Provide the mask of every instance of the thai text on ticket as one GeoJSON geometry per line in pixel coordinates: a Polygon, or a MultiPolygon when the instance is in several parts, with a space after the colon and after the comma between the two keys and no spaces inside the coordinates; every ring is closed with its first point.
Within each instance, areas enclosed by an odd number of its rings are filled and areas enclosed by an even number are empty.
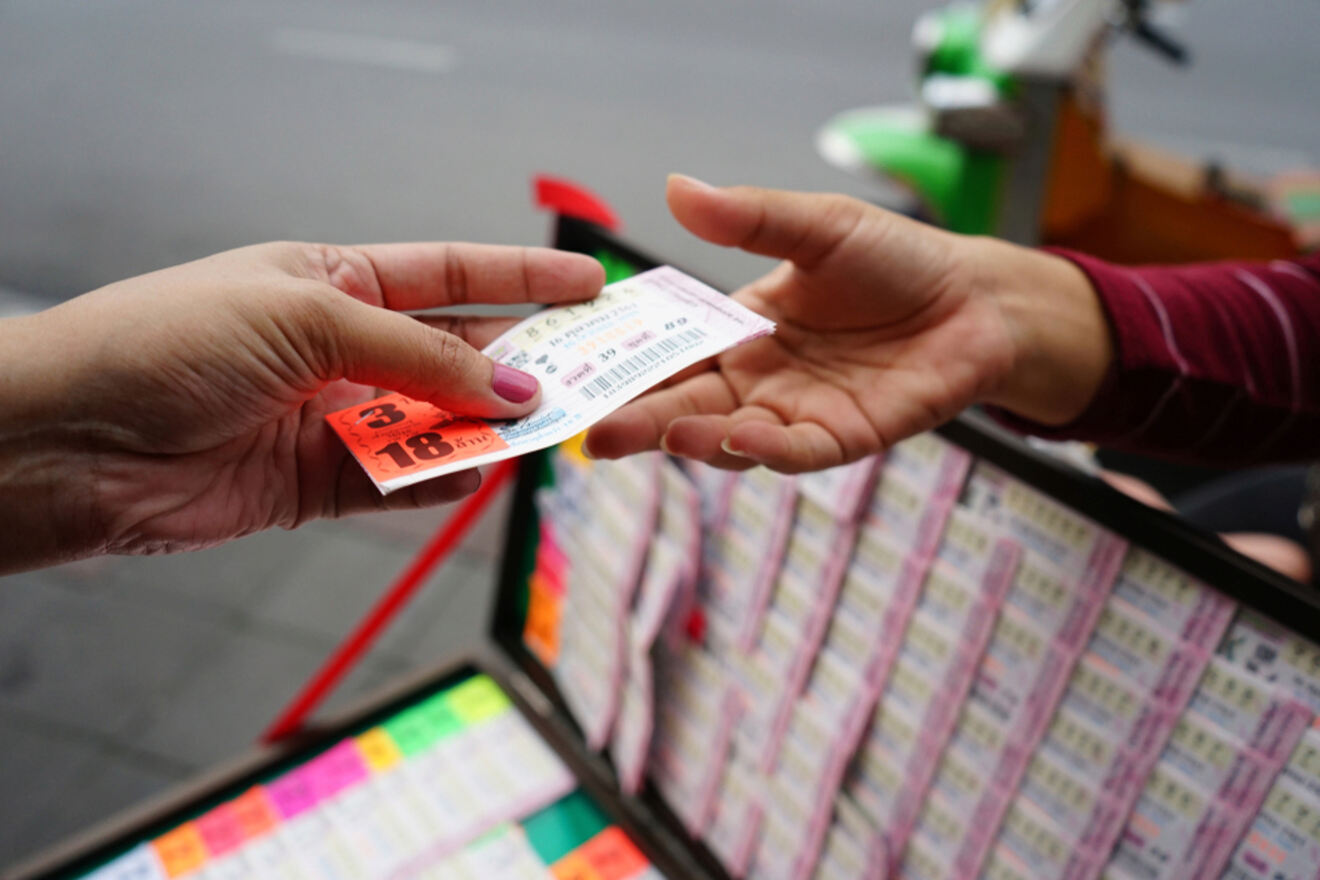
{"type": "Polygon", "coordinates": [[[661,267],[605,287],[596,300],[543,310],[514,326],[483,350],[492,360],[533,374],[541,383],[542,403],[527,417],[501,422],[457,415],[394,393],[331,414],[325,417],[383,494],[432,478],[536,451],[570,439],[641,393],[691,365],[747,341],[773,333],[775,324],[672,267],[661,267]]]}

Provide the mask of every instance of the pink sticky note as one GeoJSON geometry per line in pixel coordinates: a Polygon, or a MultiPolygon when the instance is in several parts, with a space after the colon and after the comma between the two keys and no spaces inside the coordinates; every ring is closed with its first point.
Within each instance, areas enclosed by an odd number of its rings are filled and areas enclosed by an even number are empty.
{"type": "Polygon", "coordinates": [[[369,772],[354,741],[344,741],[321,755],[308,764],[306,769],[309,774],[312,787],[318,801],[332,797],[344,789],[361,781],[367,777],[369,772]]]}
{"type": "Polygon", "coordinates": [[[244,842],[244,830],[237,812],[231,803],[226,803],[199,817],[195,823],[210,853],[214,856],[219,856],[236,848],[244,842]]]}
{"type": "Polygon", "coordinates": [[[289,819],[315,806],[318,800],[308,767],[302,767],[288,773],[266,786],[267,794],[283,818],[289,819]]]}

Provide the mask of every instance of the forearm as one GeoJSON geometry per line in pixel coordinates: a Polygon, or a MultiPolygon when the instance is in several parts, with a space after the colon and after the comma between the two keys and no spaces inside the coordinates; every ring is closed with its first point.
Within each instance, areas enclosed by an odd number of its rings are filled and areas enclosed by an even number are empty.
{"type": "Polygon", "coordinates": [[[1314,457],[1320,450],[1320,264],[1316,260],[1259,264],[1224,263],[1174,267],[1119,267],[1078,255],[1068,255],[1085,270],[1109,321],[1114,347],[1113,364],[1084,410],[1069,422],[1052,421],[1005,403],[1005,408],[1032,422],[1005,419],[1013,426],[1039,435],[1093,440],[1108,446],[1193,461],[1228,463],[1314,457]]]}
{"type": "Polygon", "coordinates": [[[90,490],[91,458],[77,441],[76,434],[62,418],[64,366],[70,353],[47,335],[55,329],[43,316],[0,320],[0,574],[82,557],[96,549],[91,546],[93,502],[90,490]]]}

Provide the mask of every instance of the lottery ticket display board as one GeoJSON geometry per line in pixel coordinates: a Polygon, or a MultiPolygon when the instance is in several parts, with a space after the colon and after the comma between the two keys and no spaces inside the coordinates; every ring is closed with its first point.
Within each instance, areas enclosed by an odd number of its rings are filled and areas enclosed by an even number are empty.
{"type": "Polygon", "coordinates": [[[535,880],[660,880],[665,876],[583,788],[575,775],[492,678],[479,672],[466,673],[309,750],[159,817],[140,833],[128,834],[72,867],[50,874],[92,880],[136,880],[272,878],[415,878],[535,880]]]}
{"type": "MultiPolygon", "coordinates": [[[[586,745],[610,759],[621,791],[647,798],[728,876],[782,880],[825,878],[1148,880],[1159,878],[1320,878],[1320,604],[1307,588],[1280,580],[1201,535],[1026,447],[986,424],[968,420],[900,443],[884,455],[825,473],[786,477],[759,468],[734,475],[653,453],[618,462],[592,462],[570,442],[524,468],[520,516],[526,529],[524,551],[504,587],[501,631],[511,634],[580,728],[586,745]]],[[[610,245],[610,238],[561,220],[561,243],[599,256],[617,274],[649,266],[645,257],[610,245]]]]}

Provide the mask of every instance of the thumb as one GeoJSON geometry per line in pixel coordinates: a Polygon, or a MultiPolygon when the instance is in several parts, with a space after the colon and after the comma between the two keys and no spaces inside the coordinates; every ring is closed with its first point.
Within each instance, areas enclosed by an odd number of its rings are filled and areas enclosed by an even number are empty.
{"type": "Polygon", "coordinates": [[[671,212],[684,227],[699,237],[716,244],[737,247],[752,253],[789,260],[803,268],[811,268],[841,244],[864,220],[866,207],[862,202],[840,195],[792,192],[754,187],[716,187],[685,175],[671,174],[668,179],[666,195],[671,212]]]}
{"type": "Polygon", "coordinates": [[[530,374],[493,362],[459,337],[400,314],[361,302],[336,292],[326,298],[326,319],[312,336],[314,349],[319,356],[310,362],[320,364],[323,380],[342,379],[392,390],[456,413],[493,418],[512,418],[530,413],[540,404],[539,382],[530,374]]]}

